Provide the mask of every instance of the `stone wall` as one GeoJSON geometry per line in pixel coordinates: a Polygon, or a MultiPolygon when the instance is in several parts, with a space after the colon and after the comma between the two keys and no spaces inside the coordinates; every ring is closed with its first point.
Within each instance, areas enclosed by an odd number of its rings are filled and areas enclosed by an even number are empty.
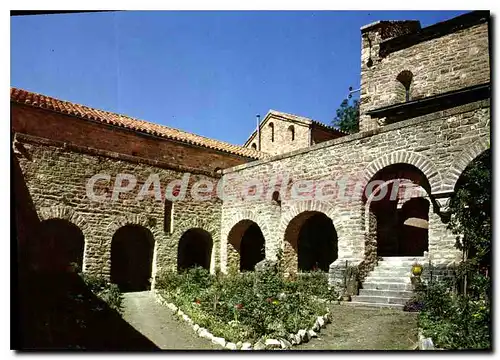
{"type": "MultiPolygon", "coordinates": [[[[232,227],[241,220],[250,219],[260,226],[266,240],[266,257],[273,258],[280,248],[290,253],[284,237],[287,226],[294,217],[305,211],[316,211],[323,212],[332,219],[338,235],[339,263],[349,259],[359,263],[367,258],[367,237],[369,224],[361,194],[367,182],[381,169],[391,164],[404,163],[412,165],[424,174],[430,185],[429,191],[434,201],[429,218],[429,251],[434,261],[445,262],[454,261],[457,255],[453,236],[448,232],[439,215],[440,210],[451,193],[458,178],[469,162],[489,147],[490,127],[489,100],[483,100],[389,125],[377,129],[343,137],[300,150],[228,169],[223,172],[224,187],[227,191],[222,208],[221,243],[221,266],[225,271],[227,255],[233,250],[228,249],[227,236],[232,227]],[[356,194],[346,201],[328,195],[338,193],[338,188],[326,184],[322,192],[326,196],[322,199],[294,199],[290,196],[292,185],[301,187],[300,180],[335,180],[346,179],[346,195],[356,194]],[[276,190],[286,190],[281,193],[281,204],[276,204],[270,195],[276,190]],[[259,193],[266,193],[265,198],[259,197],[259,193]],[[285,183],[284,188],[279,189],[280,183],[285,183]]],[[[316,188],[303,188],[300,192],[304,194],[316,194],[322,183],[316,182],[316,188]]]]}
{"type": "Polygon", "coordinates": [[[60,218],[70,221],[81,229],[85,238],[84,270],[90,273],[101,274],[108,278],[110,271],[110,254],[112,237],[119,228],[128,224],[142,225],[152,232],[155,242],[153,268],[154,272],[163,268],[175,268],[177,259],[177,245],[182,234],[190,228],[202,228],[210,233],[214,244],[211,266],[212,271],[219,261],[217,250],[219,246],[221,201],[215,197],[206,201],[194,201],[191,197],[192,184],[200,180],[206,180],[216,184],[218,179],[200,174],[191,174],[186,196],[184,200],[174,201],[173,210],[173,233],[164,231],[164,202],[155,198],[152,191],[142,201],[136,198],[141,187],[151,174],[158,174],[163,191],[172,180],[181,179],[184,173],[139,163],[133,163],[105,153],[98,155],[60,147],[54,142],[21,135],[17,139],[17,148],[23,151],[16,156],[22,172],[22,176],[40,220],[60,218]],[[134,174],[138,182],[134,190],[120,194],[119,199],[112,201],[110,197],[115,179],[118,173],[134,174]],[[86,194],[86,184],[90,177],[99,173],[109,174],[112,178],[109,182],[102,180],[97,183],[95,187],[97,195],[108,194],[108,201],[92,201],[86,194]]]}
{"type": "Polygon", "coordinates": [[[412,72],[412,77],[410,89],[410,100],[418,99],[479,84],[490,82],[489,42],[488,44],[488,24],[484,22],[458,31],[412,45],[406,48],[380,56],[379,52],[384,43],[382,35],[387,29],[399,25],[382,22],[362,29],[361,80],[360,107],[360,130],[363,131],[378,127],[376,120],[365,114],[369,110],[400,103],[405,101],[403,85],[397,80],[398,74],[405,70],[412,72]]]}
{"type": "Polygon", "coordinates": [[[262,126],[260,135],[261,137],[261,151],[270,154],[274,155],[288,152],[296,149],[308,147],[310,143],[309,134],[309,126],[302,124],[283,120],[277,117],[270,117],[270,119],[262,126]],[[290,127],[293,127],[295,133],[293,141],[291,134],[290,127]],[[272,139],[272,129],[270,124],[273,124],[274,128],[274,142],[272,139]]]}

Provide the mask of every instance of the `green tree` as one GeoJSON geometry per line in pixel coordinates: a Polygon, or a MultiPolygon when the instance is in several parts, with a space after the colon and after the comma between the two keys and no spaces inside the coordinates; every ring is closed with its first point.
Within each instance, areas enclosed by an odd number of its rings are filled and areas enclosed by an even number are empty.
{"type": "Polygon", "coordinates": [[[344,99],[336,111],[336,116],[333,121],[333,125],[341,130],[351,134],[359,131],[359,101],[354,99],[351,105],[348,99],[344,99]]]}
{"type": "Polygon", "coordinates": [[[463,260],[460,268],[461,276],[464,280],[463,292],[467,293],[467,288],[474,288],[476,284],[466,282],[476,279],[487,285],[487,283],[477,278],[486,275],[490,266],[491,252],[491,239],[492,235],[491,224],[491,154],[489,150],[482,154],[467,167],[457,183],[455,194],[450,198],[450,211],[451,217],[448,227],[457,237],[456,247],[463,252],[463,260]]]}
{"type": "Polygon", "coordinates": [[[457,182],[454,195],[450,198],[450,221],[447,226],[457,237],[456,247],[462,251],[463,257],[457,272],[456,291],[451,291],[445,283],[429,283],[423,294],[423,308],[419,316],[419,327],[423,329],[425,336],[430,336],[438,347],[446,349],[491,349],[491,277],[489,270],[491,259],[491,154],[489,149],[473,161],[465,170],[457,182]]]}

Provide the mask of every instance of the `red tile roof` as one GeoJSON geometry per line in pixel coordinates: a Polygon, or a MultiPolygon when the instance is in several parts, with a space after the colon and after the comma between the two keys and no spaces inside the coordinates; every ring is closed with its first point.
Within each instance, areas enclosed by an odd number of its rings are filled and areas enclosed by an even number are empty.
{"type": "Polygon", "coordinates": [[[49,110],[64,114],[75,116],[83,119],[116,126],[161,137],[167,139],[208,148],[253,159],[258,159],[268,157],[264,153],[248,148],[235,145],[193,134],[158,124],[152,123],[122,115],[85,106],[43,95],[16,88],[11,88],[10,95],[11,102],[49,110]]]}

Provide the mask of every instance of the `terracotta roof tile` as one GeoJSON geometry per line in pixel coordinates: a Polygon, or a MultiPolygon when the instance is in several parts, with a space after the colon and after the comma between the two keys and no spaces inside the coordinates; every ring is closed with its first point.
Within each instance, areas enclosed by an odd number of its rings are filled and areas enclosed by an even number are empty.
{"type": "Polygon", "coordinates": [[[269,157],[267,154],[251,149],[208,138],[165,126],[133,118],[123,115],[93,108],[58,99],[16,88],[11,88],[10,95],[11,102],[32,106],[78,117],[82,119],[94,121],[130,129],[135,131],[149,134],[172,140],[194,145],[200,146],[249,158],[258,159],[269,157]]]}

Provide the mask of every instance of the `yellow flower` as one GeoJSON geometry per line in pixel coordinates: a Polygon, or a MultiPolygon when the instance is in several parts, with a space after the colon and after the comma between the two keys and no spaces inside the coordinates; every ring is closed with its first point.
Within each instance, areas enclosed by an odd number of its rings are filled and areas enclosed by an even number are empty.
{"type": "Polygon", "coordinates": [[[273,299],[272,304],[276,305],[280,303],[279,302],[278,300],[274,300],[273,299]]]}

